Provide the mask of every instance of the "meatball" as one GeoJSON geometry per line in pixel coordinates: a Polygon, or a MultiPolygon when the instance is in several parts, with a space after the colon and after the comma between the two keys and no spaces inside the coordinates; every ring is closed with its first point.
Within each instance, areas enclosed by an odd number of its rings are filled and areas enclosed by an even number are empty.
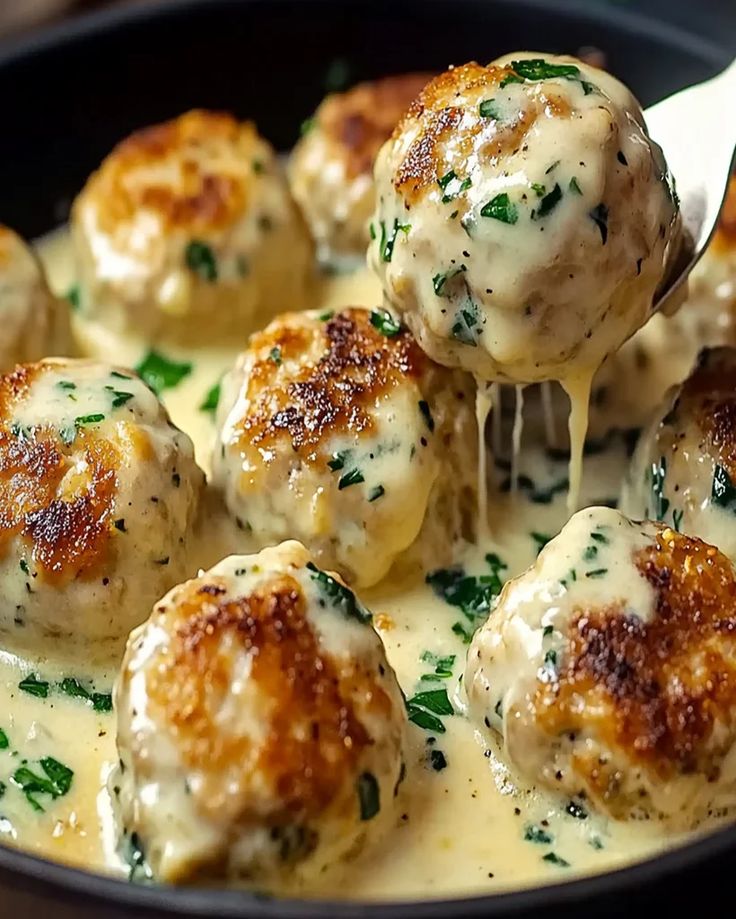
{"type": "Polygon", "coordinates": [[[631,463],[622,494],[622,509],[633,517],[647,517],[671,524],[674,529],[699,537],[715,545],[732,558],[736,558],[736,389],[736,349],[723,347],[704,351],[694,371],[685,382],[671,389],[641,436],[631,463]]]}
{"type": "Polygon", "coordinates": [[[313,247],[307,230],[290,195],[274,151],[250,122],[239,123],[229,115],[193,110],[176,119],[135,133],[115,148],[75,200],[72,215],[72,231],[80,283],[81,315],[118,331],[134,330],[151,340],[166,339],[188,343],[221,342],[259,327],[285,302],[307,304],[312,278],[313,247]]]}
{"type": "Polygon", "coordinates": [[[155,607],[149,620],[131,635],[115,692],[120,768],[112,779],[123,843],[133,841],[159,880],[178,882],[207,877],[252,879],[262,885],[307,884],[328,866],[352,855],[391,824],[393,801],[404,772],[402,755],[406,718],[402,695],[368,612],[342,582],[317,568],[301,544],[288,542],[248,556],[232,556],[169,593],[155,607]]]}
{"type": "Polygon", "coordinates": [[[406,74],[359,84],[346,92],[329,95],[318,108],[304,135],[293,151],[290,164],[290,180],[292,191],[308,222],[323,259],[332,254],[364,254],[369,241],[368,225],[375,203],[373,176],[374,161],[380,147],[389,137],[401,115],[430,78],[429,74],[406,74]]]}
{"type": "Polygon", "coordinates": [[[29,246],[12,230],[0,223],[0,315],[2,319],[0,330],[0,372],[12,369],[16,362],[33,361],[50,354],[68,354],[71,348],[71,337],[68,307],[53,296],[48,287],[41,264],[29,246]]]}
{"type": "Polygon", "coordinates": [[[189,574],[189,536],[198,508],[205,477],[195,463],[189,438],[173,426],[155,395],[132,373],[88,360],[50,359],[20,366],[0,378],[0,576],[4,600],[0,613],[0,630],[21,646],[54,638],[96,641],[122,639],[164,592],[189,574]]]}
{"type": "Polygon", "coordinates": [[[689,827],[714,810],[733,804],[736,780],[732,769],[736,724],[736,573],[729,559],[714,547],[655,522],[634,523],[614,509],[590,508],[576,514],[525,573],[507,584],[491,617],[475,637],[469,651],[465,679],[472,717],[502,738],[506,757],[520,776],[572,798],[585,798],[616,819],[664,818],[674,826],[689,827]]]}
{"type": "Polygon", "coordinates": [[[438,362],[468,370],[481,380],[521,383],[588,376],[650,317],[654,292],[662,277],[671,239],[678,238],[678,214],[661,151],[648,137],[640,107],[629,91],[610,75],[573,58],[548,56],[543,58],[524,53],[504,57],[486,67],[473,63],[445,71],[422,91],[378,155],[375,172],[377,200],[368,259],[381,280],[387,301],[402,314],[424,349],[438,362]]]}
{"type": "Polygon", "coordinates": [[[470,376],[442,368],[426,357],[410,334],[388,311],[348,307],[334,314],[288,313],[251,338],[248,346],[223,384],[213,462],[213,484],[223,492],[228,508],[258,548],[292,537],[304,542],[322,565],[336,570],[351,583],[369,587],[383,577],[400,554],[413,547],[404,560],[433,565],[445,562],[453,540],[469,533],[475,502],[477,467],[477,431],[473,409],[474,390],[470,376]]]}

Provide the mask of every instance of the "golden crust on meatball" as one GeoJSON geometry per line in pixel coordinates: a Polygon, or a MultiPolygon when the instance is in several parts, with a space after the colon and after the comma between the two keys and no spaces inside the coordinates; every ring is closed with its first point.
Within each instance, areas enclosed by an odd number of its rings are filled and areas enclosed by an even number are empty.
{"type": "Polygon", "coordinates": [[[259,135],[253,122],[239,122],[228,114],[194,110],[173,120],[138,131],[118,145],[90,178],[73,205],[72,230],[79,280],[81,314],[118,332],[134,331],[152,340],[168,339],[191,343],[230,341],[235,333],[245,335],[267,321],[283,302],[307,306],[313,293],[313,248],[309,233],[292,198],[273,148],[259,135]]]}
{"type": "Polygon", "coordinates": [[[292,191],[310,227],[322,259],[327,260],[334,255],[362,255],[369,241],[368,221],[375,202],[373,171],[376,156],[381,146],[389,137],[399,118],[430,76],[426,74],[405,74],[362,83],[343,93],[331,94],[319,106],[305,134],[296,146],[290,158],[289,174],[292,191]]]}
{"type": "Polygon", "coordinates": [[[157,880],[182,882],[204,877],[240,878],[291,889],[318,881],[324,871],[350,857],[390,826],[396,793],[402,778],[406,713],[402,695],[368,611],[339,579],[317,568],[302,545],[291,541],[250,556],[232,556],[171,591],[154,608],[149,620],[131,635],[116,690],[120,767],[112,781],[123,846],[134,834],[157,880]]]}
{"type": "Polygon", "coordinates": [[[477,442],[472,380],[465,374],[440,367],[427,358],[411,335],[388,311],[346,307],[335,314],[288,313],[273,322],[265,331],[255,334],[223,384],[218,415],[218,436],[213,455],[213,484],[224,493],[226,505],[246,534],[248,548],[265,546],[289,537],[298,537],[326,567],[339,571],[350,583],[366,586],[377,582],[400,557],[413,568],[422,557],[432,567],[449,561],[454,541],[472,533],[471,517],[476,485],[477,442]]]}
{"type": "MultiPolygon", "coordinates": [[[[606,747],[623,749],[632,762],[642,764],[664,782],[679,774],[699,773],[709,782],[718,780],[722,762],[733,745],[733,730],[736,725],[736,574],[730,561],[717,548],[664,527],[657,527],[652,542],[634,554],[635,566],[653,589],[656,604],[650,622],[628,613],[623,602],[608,608],[577,608],[570,625],[569,646],[556,682],[539,683],[533,704],[538,725],[553,736],[593,728],[606,747]]],[[[608,798],[617,786],[616,770],[601,764],[598,756],[587,758],[584,754],[574,757],[575,768],[601,799],[608,798]]]]}

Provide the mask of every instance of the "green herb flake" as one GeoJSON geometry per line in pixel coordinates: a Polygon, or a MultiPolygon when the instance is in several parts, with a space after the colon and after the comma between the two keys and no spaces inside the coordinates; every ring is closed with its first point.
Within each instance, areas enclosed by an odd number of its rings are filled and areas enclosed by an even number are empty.
{"type": "Polygon", "coordinates": [[[94,692],[91,697],[92,706],[94,711],[100,713],[104,713],[111,712],[113,708],[112,695],[111,693],[104,693],[94,692]]]}
{"type": "Polygon", "coordinates": [[[277,366],[281,365],[282,361],[281,348],[278,346],[274,346],[269,353],[269,359],[277,366]]]}
{"type": "Polygon", "coordinates": [[[479,116],[485,118],[491,118],[497,120],[501,120],[501,115],[499,111],[497,102],[493,97],[480,102],[479,107],[479,116]]]}
{"type": "Polygon", "coordinates": [[[300,136],[304,136],[314,129],[316,125],[316,120],[315,116],[310,116],[302,121],[300,127],[300,136]]]}
{"type": "Polygon", "coordinates": [[[94,413],[86,415],[77,416],[74,421],[75,427],[80,427],[88,425],[100,423],[105,419],[105,415],[102,413],[94,413]]]}
{"type": "Polygon", "coordinates": [[[570,192],[577,195],[582,196],[583,193],[577,180],[576,177],[573,176],[570,180],[568,187],[570,192]]]}
{"type": "Polygon", "coordinates": [[[327,464],[331,471],[338,471],[344,468],[345,462],[348,455],[348,451],[339,451],[334,453],[333,454],[332,459],[328,460],[327,464]]]}
{"type": "Polygon", "coordinates": [[[59,685],[60,691],[69,696],[79,698],[86,700],[90,700],[90,693],[81,685],[77,679],[70,677],[68,677],[63,679],[59,685]]]}
{"type": "Polygon", "coordinates": [[[371,489],[368,496],[368,503],[372,502],[378,499],[384,495],[385,491],[384,486],[379,484],[371,489]]]}
{"type": "Polygon", "coordinates": [[[77,388],[75,382],[65,380],[61,380],[56,383],[57,387],[63,390],[74,390],[77,388]]]}
{"type": "Polygon", "coordinates": [[[480,214],[482,217],[491,218],[510,225],[516,224],[518,220],[518,210],[515,204],[512,203],[507,193],[502,193],[497,195],[484,205],[481,209],[480,214]]]}
{"type": "Polygon", "coordinates": [[[557,182],[552,190],[543,197],[536,212],[537,218],[542,218],[548,215],[558,204],[562,198],[562,190],[557,182]]]}
{"type": "Polygon", "coordinates": [[[585,574],[586,578],[597,579],[605,576],[608,572],[608,568],[600,568],[589,571],[585,574]]]}
{"type": "Polygon", "coordinates": [[[553,842],[553,838],[551,834],[547,832],[544,828],[534,824],[529,824],[525,827],[524,834],[524,840],[537,844],[549,844],[553,842]]]}
{"type": "Polygon", "coordinates": [[[424,418],[430,432],[434,432],[435,428],[435,424],[429,404],[424,400],[420,400],[418,403],[419,410],[424,418]]]}
{"type": "Polygon", "coordinates": [[[609,212],[606,204],[600,203],[588,213],[590,217],[598,227],[601,237],[602,245],[606,245],[608,234],[608,220],[609,212]]]}
{"type": "Polygon", "coordinates": [[[365,480],[361,470],[355,467],[344,474],[338,481],[338,490],[343,490],[353,485],[363,483],[365,480]]]}
{"type": "Polygon", "coordinates": [[[218,275],[217,262],[211,247],[202,241],[192,240],[188,245],[185,251],[185,262],[188,268],[204,280],[211,283],[217,281],[218,275]]]}
{"type": "Polygon", "coordinates": [[[711,495],[711,502],[716,505],[732,512],[736,512],[736,489],[727,469],[719,464],[716,463],[712,482],[711,495]]]}
{"type": "Polygon", "coordinates": [[[364,772],[359,777],[357,781],[357,789],[360,811],[360,817],[361,821],[368,821],[377,815],[380,810],[380,787],[374,775],[369,772],[364,772]]]}
{"type": "Polygon", "coordinates": [[[401,332],[401,323],[386,309],[381,308],[372,311],[370,315],[370,322],[373,327],[377,329],[380,333],[389,338],[394,338],[401,332]]]}
{"type": "Polygon", "coordinates": [[[49,682],[41,680],[34,674],[30,674],[21,681],[18,685],[20,690],[34,696],[41,698],[47,698],[49,691],[49,682]]]}
{"type": "Polygon", "coordinates": [[[525,80],[536,81],[559,78],[571,80],[577,80],[581,73],[577,66],[570,64],[553,64],[541,58],[532,59],[511,61],[511,66],[514,72],[525,80]]]}
{"type": "Polygon", "coordinates": [[[570,863],[556,854],[555,852],[549,852],[543,856],[543,860],[558,867],[570,867],[570,863]]]}
{"type": "Polygon", "coordinates": [[[543,629],[543,638],[549,637],[554,631],[554,626],[552,625],[546,625],[543,629]]]}
{"type": "Polygon", "coordinates": [[[154,393],[159,394],[165,389],[175,387],[187,376],[191,373],[193,365],[189,362],[179,362],[169,359],[159,352],[152,348],[135,369],[138,374],[154,393]]]}
{"type": "Polygon", "coordinates": [[[500,88],[504,88],[510,84],[518,83],[520,84],[524,82],[523,78],[517,74],[512,72],[506,75],[502,80],[500,84],[500,88]]]}
{"type": "MultiPolygon", "coordinates": [[[[664,496],[665,483],[667,472],[667,466],[665,457],[661,456],[659,462],[652,462],[649,472],[650,480],[650,492],[653,503],[652,513],[657,521],[663,521],[668,511],[670,504],[669,499],[664,496]]],[[[714,475],[712,494],[715,494],[716,484],[716,478],[714,475]]],[[[716,467],[716,476],[718,473],[718,469],[723,467],[716,467]]],[[[736,498],[736,491],[734,491],[734,498],[736,498]]]]}
{"type": "Polygon", "coordinates": [[[381,260],[386,263],[391,262],[398,233],[402,232],[408,235],[411,228],[411,224],[400,224],[397,218],[395,218],[390,232],[387,232],[386,226],[383,220],[380,221],[381,235],[379,242],[379,249],[381,260]]]}
{"type": "Polygon", "coordinates": [[[81,304],[81,289],[79,285],[75,283],[67,292],[65,296],[73,311],[79,311],[81,304]]]}
{"type": "Polygon", "coordinates": [[[460,307],[455,314],[453,323],[451,330],[452,337],[463,344],[473,347],[477,347],[477,338],[479,334],[479,324],[480,320],[478,308],[472,299],[468,298],[464,306],[460,307]]]}
{"type": "Polygon", "coordinates": [[[372,616],[360,603],[351,590],[331,576],[317,567],[311,562],[307,562],[306,567],[311,573],[311,580],[316,582],[322,593],[330,601],[330,605],[336,608],[348,618],[355,619],[362,623],[370,623],[372,616]]]}
{"type": "Polygon", "coordinates": [[[5,750],[9,748],[9,739],[6,732],[0,727],[0,750],[5,750]]]}
{"type": "Polygon", "coordinates": [[[585,548],[583,555],[583,561],[590,561],[596,558],[598,553],[598,547],[595,545],[591,545],[585,548]]]}
{"type": "Polygon", "coordinates": [[[54,800],[68,793],[71,786],[74,773],[71,769],[52,757],[44,757],[40,762],[40,766],[45,776],[38,775],[26,766],[22,766],[13,773],[11,781],[22,790],[27,800],[36,811],[43,812],[44,808],[37,802],[36,795],[47,794],[54,800]]]}
{"type": "Polygon", "coordinates": [[[333,318],[335,314],[335,310],[328,310],[318,315],[318,319],[323,322],[327,322],[333,318]]]}
{"type": "Polygon", "coordinates": [[[435,274],[432,279],[434,292],[438,296],[446,296],[445,288],[448,282],[467,270],[464,264],[456,268],[452,268],[445,272],[435,274]]]}
{"type": "Polygon", "coordinates": [[[538,183],[532,183],[531,186],[532,189],[539,198],[543,197],[546,193],[546,186],[542,184],[538,183]]]}
{"type": "Polygon", "coordinates": [[[500,593],[504,583],[500,573],[508,567],[496,554],[490,553],[485,556],[490,569],[490,574],[477,576],[466,575],[463,569],[459,567],[437,570],[427,575],[425,579],[434,592],[449,605],[460,609],[467,622],[455,622],[452,627],[453,632],[461,637],[464,643],[469,643],[476,628],[485,621],[490,611],[494,600],[500,593]]]}
{"type": "Polygon", "coordinates": [[[582,805],[577,802],[571,800],[565,807],[565,812],[572,817],[579,820],[584,820],[588,818],[588,812],[582,805]]]}
{"type": "Polygon", "coordinates": [[[221,394],[221,382],[218,382],[209,389],[199,407],[200,411],[214,414],[217,410],[221,394]]]}
{"type": "Polygon", "coordinates": [[[432,748],[429,755],[430,764],[433,770],[438,772],[444,770],[448,765],[446,757],[442,750],[432,748]]]}
{"type": "Polygon", "coordinates": [[[605,545],[609,545],[609,539],[602,533],[598,531],[594,531],[590,534],[590,538],[596,542],[605,545]]]}
{"type": "Polygon", "coordinates": [[[461,180],[452,169],[436,181],[443,193],[441,200],[444,204],[452,201],[465,191],[472,186],[472,181],[469,176],[461,180]]]}

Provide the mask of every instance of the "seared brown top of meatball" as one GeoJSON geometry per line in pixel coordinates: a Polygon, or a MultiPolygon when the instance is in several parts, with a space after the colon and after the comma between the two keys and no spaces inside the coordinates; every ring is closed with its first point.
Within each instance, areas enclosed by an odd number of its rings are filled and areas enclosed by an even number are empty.
{"type": "MultiPolygon", "coordinates": [[[[634,762],[639,761],[665,779],[677,774],[700,772],[714,780],[730,743],[736,711],[736,574],[730,560],[711,545],[660,526],[653,541],[634,555],[635,565],[654,590],[655,604],[652,618],[647,621],[628,613],[622,604],[602,609],[579,609],[571,624],[569,649],[560,665],[558,681],[539,683],[533,703],[538,723],[551,734],[583,733],[594,723],[595,731],[609,749],[623,748],[634,762]]],[[[601,795],[610,792],[612,779],[603,760],[583,746],[573,757],[598,784],[601,795]],[[588,754],[592,762],[582,762],[588,754]]]]}

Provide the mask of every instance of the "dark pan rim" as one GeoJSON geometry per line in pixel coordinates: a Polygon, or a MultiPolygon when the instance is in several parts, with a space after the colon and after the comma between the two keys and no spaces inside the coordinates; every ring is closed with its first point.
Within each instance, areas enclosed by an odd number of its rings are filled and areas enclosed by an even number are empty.
{"type": "MultiPolygon", "coordinates": [[[[0,843],[0,871],[6,872],[11,886],[57,896],[64,894],[163,914],[229,917],[248,916],[266,919],[322,919],[327,915],[351,919],[405,919],[438,919],[457,914],[467,916],[516,915],[547,907],[566,907],[651,884],[736,850],[736,826],[729,826],[626,867],[573,880],[520,890],[449,899],[360,902],[272,898],[242,890],[133,885],[121,879],[62,865],[0,843]]],[[[555,12],[559,17],[586,22],[623,33],[649,36],[716,69],[726,66],[731,58],[727,51],[715,43],[680,28],[622,8],[591,8],[589,0],[495,0],[495,5],[521,11],[555,12]]],[[[69,22],[52,26],[19,41],[0,41],[0,82],[3,68],[34,57],[71,41],[89,41],[100,33],[205,6],[206,0],[151,0],[143,5],[88,13],[69,22]]],[[[265,0],[219,0],[226,5],[261,5],[265,0]]],[[[289,3],[316,3],[320,0],[267,0],[273,6],[289,3]]],[[[425,4],[441,0],[424,0],[425,4]]]]}

